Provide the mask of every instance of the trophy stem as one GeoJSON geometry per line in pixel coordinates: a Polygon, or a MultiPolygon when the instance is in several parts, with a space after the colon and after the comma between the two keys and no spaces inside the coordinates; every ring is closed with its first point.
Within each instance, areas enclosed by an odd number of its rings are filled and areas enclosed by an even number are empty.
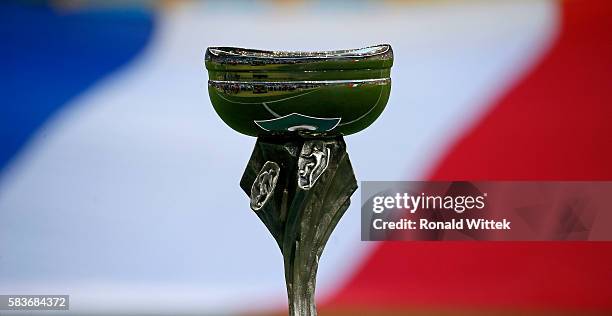
{"type": "Polygon", "coordinates": [[[316,271],[318,267],[307,267],[295,266],[293,262],[285,258],[285,273],[286,283],[289,305],[289,315],[294,316],[298,316],[317,315],[315,300],[316,271]],[[308,273],[308,271],[312,271],[312,273],[308,273]]]}
{"type": "Polygon", "coordinates": [[[339,136],[329,136],[318,134],[298,134],[290,136],[286,135],[265,136],[258,138],[257,143],[241,180],[241,187],[250,197],[251,207],[266,226],[276,241],[283,255],[290,314],[303,316],[316,315],[315,298],[316,275],[319,259],[328,240],[336,225],[350,204],[350,197],[357,188],[356,181],[343,138],[339,136]]]}

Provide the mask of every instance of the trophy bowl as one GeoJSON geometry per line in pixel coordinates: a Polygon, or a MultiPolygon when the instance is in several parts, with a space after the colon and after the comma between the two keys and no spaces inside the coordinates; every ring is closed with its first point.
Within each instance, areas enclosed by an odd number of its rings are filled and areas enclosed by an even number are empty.
{"type": "Polygon", "coordinates": [[[393,52],[390,45],[384,44],[358,49],[314,52],[297,52],[269,51],[228,47],[208,47],[205,57],[205,64],[209,74],[208,89],[211,101],[215,110],[225,123],[238,132],[251,136],[302,131],[343,135],[349,135],[360,131],[372,124],[384,109],[388,100],[391,86],[390,71],[393,61],[393,52]]]}

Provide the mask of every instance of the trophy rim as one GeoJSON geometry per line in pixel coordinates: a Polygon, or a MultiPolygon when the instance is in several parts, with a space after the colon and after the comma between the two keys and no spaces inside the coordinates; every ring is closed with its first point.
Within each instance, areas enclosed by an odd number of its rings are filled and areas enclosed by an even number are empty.
{"type": "Polygon", "coordinates": [[[390,44],[379,44],[361,48],[332,50],[326,51],[283,51],[265,50],[236,47],[232,47],[218,46],[208,47],[208,51],[212,56],[246,58],[255,58],[268,59],[272,58],[285,59],[316,59],[339,58],[359,58],[370,57],[379,55],[383,55],[391,50],[390,44]]]}
{"type": "Polygon", "coordinates": [[[285,51],[265,50],[236,47],[216,46],[208,47],[205,54],[205,65],[208,70],[223,70],[227,71],[236,70],[248,71],[267,70],[282,68],[286,71],[349,69],[372,69],[391,68],[393,61],[393,51],[390,44],[380,44],[361,48],[319,51],[285,51]]]}

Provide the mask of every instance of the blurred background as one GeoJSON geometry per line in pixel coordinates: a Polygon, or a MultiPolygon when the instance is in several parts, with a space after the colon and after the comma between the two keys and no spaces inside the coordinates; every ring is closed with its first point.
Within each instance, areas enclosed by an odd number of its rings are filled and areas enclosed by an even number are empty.
{"type": "MultiPolygon", "coordinates": [[[[548,0],[356,1],[2,1],[0,12],[0,294],[70,294],[73,314],[282,314],[286,309],[282,258],[269,233],[248,207],[248,198],[237,185],[256,140],[228,129],[215,113],[208,99],[204,53],[207,46],[234,46],[278,50],[322,50],[363,47],[381,43],[392,44],[395,54],[392,94],[384,114],[368,130],[345,139],[358,180],[612,180],[612,2],[605,0],[548,0]]],[[[359,195],[356,191],[350,208],[334,233],[320,263],[317,297],[321,315],[609,315],[612,311],[612,242],[360,242],[359,195]]]]}

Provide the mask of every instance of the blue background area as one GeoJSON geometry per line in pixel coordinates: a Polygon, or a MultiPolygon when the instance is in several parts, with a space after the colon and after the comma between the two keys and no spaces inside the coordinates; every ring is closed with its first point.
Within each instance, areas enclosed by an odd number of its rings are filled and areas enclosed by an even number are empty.
{"type": "Polygon", "coordinates": [[[154,18],[153,13],[143,9],[129,8],[65,12],[48,6],[25,6],[5,4],[0,7],[0,172],[40,126],[59,109],[74,97],[88,88],[94,83],[130,61],[143,49],[151,37],[154,27],[154,18]]]}

